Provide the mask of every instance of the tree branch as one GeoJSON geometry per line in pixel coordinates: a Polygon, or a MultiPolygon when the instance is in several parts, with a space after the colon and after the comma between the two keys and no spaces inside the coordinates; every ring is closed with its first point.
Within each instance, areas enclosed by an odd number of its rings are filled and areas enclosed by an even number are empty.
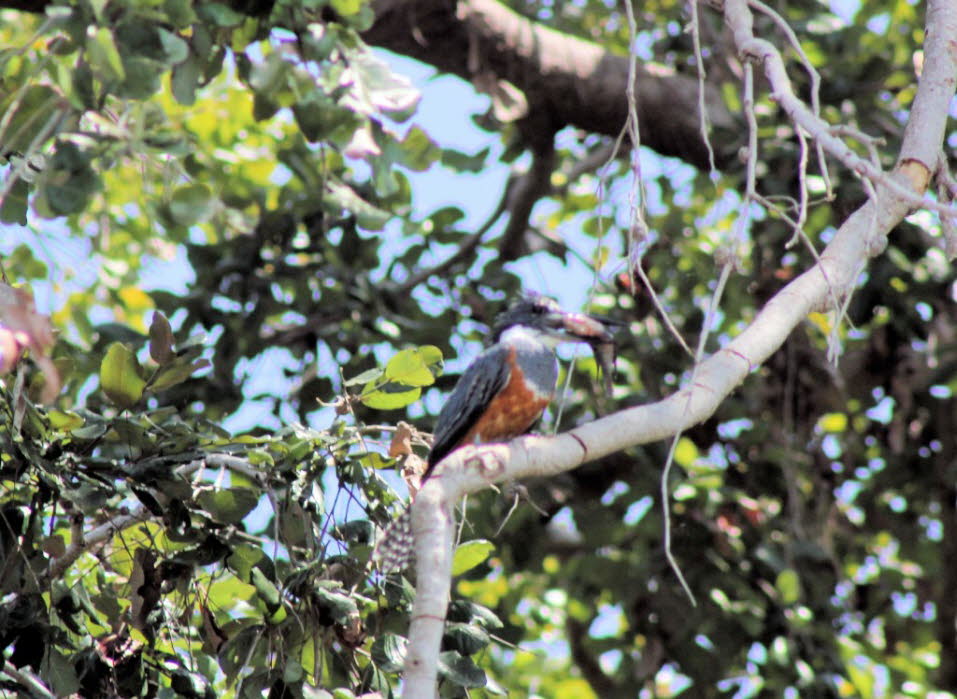
{"type": "MultiPolygon", "coordinates": [[[[506,81],[521,90],[536,121],[546,118],[554,133],[567,125],[617,138],[627,119],[628,57],[608,53],[600,45],[554,30],[527,19],[494,0],[377,0],[374,4],[376,22],[362,37],[369,43],[414,58],[471,82],[490,73],[499,81],[506,81]]],[[[636,88],[642,144],[664,155],[678,157],[702,169],[709,169],[708,153],[700,132],[697,78],[672,72],[662,67],[639,67],[636,88]]],[[[708,89],[706,100],[712,125],[719,129],[739,130],[716,90],[708,89]]],[[[727,163],[736,150],[726,138],[727,145],[718,156],[719,165],[727,163]]]]}

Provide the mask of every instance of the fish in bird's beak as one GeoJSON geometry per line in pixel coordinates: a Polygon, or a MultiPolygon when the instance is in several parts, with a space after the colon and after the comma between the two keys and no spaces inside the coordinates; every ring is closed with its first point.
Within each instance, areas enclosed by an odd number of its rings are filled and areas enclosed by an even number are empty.
{"type": "Polygon", "coordinates": [[[602,375],[605,391],[610,396],[612,392],[615,367],[616,347],[614,336],[609,326],[621,324],[604,318],[580,313],[565,313],[563,319],[563,329],[567,336],[588,344],[591,348],[602,375]]]}

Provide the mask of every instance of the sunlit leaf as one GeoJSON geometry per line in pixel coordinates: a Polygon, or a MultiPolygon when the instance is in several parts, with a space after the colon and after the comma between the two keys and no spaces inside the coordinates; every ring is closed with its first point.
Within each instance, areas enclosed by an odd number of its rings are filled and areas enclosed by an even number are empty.
{"type": "Polygon", "coordinates": [[[129,408],[136,404],[142,396],[146,383],[142,376],[142,371],[136,357],[127,345],[119,342],[113,342],[109,347],[100,365],[100,384],[102,389],[111,400],[122,408],[129,408]]]}
{"type": "Polygon", "coordinates": [[[259,496],[256,492],[241,488],[226,488],[228,489],[204,490],[197,495],[197,499],[203,508],[219,521],[224,523],[233,524],[240,522],[258,504],[259,496]]]}
{"type": "Polygon", "coordinates": [[[466,542],[457,547],[453,558],[452,571],[452,575],[459,575],[481,564],[487,560],[495,548],[494,544],[488,540],[480,539],[466,542]]]}

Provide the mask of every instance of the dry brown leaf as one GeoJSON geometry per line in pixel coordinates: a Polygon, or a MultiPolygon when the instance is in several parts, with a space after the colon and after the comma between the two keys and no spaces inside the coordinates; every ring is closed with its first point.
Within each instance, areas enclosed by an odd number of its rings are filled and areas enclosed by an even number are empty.
{"type": "Polygon", "coordinates": [[[414,428],[406,422],[399,422],[390,444],[388,454],[390,458],[395,458],[413,453],[412,450],[411,441],[414,434],[414,428]]]}

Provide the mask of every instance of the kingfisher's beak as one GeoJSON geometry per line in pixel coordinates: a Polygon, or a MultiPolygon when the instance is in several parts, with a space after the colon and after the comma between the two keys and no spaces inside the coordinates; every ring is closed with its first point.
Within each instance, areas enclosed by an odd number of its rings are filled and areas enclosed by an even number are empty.
{"type": "Polygon", "coordinates": [[[604,379],[603,383],[607,395],[611,396],[613,388],[613,378],[615,373],[616,343],[610,326],[622,324],[612,320],[582,313],[565,313],[563,319],[563,330],[568,338],[587,343],[590,347],[604,379]]]}
{"type": "Polygon", "coordinates": [[[562,329],[568,337],[585,342],[591,345],[613,343],[614,338],[609,325],[614,322],[587,314],[567,312],[562,315],[562,329]]]}

